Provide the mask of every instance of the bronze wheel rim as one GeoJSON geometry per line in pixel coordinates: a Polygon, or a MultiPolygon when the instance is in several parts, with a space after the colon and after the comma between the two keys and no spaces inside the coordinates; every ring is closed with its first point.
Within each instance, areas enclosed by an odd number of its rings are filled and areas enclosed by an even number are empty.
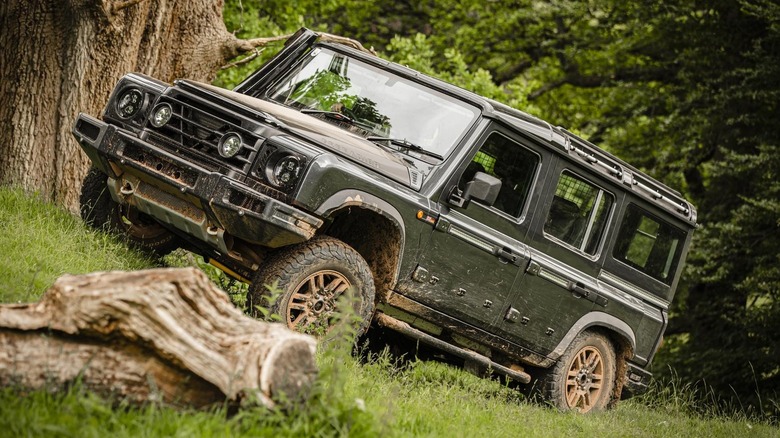
{"type": "Polygon", "coordinates": [[[603,386],[604,368],[604,364],[602,354],[597,348],[590,346],[586,346],[578,352],[571,364],[567,373],[566,386],[566,402],[569,408],[578,410],[583,413],[591,410],[596,404],[600,398],[603,386]]]}
{"type": "Polygon", "coordinates": [[[300,331],[308,331],[320,329],[327,331],[331,319],[336,308],[338,297],[352,285],[342,273],[331,270],[322,270],[311,274],[298,284],[288,302],[286,314],[286,320],[289,328],[300,331]]]}

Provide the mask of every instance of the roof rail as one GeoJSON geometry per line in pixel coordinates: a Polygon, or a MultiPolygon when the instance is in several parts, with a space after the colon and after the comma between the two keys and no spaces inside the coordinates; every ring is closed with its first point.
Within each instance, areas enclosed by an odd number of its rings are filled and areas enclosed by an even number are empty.
{"type": "Polygon", "coordinates": [[[563,139],[562,147],[572,156],[576,156],[580,160],[596,168],[602,173],[608,174],[632,189],[634,193],[685,220],[696,225],[696,211],[692,204],[685,200],[680,193],[672,189],[641,171],[584,139],[559,126],[558,128],[563,139]]]}

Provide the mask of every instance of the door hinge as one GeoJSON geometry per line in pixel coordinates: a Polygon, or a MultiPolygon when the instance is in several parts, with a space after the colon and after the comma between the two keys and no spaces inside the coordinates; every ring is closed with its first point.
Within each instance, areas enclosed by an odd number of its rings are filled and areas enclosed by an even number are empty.
{"type": "Polygon", "coordinates": [[[531,275],[537,276],[540,274],[541,270],[541,265],[537,262],[533,260],[530,260],[528,266],[526,270],[527,273],[531,275]]]}
{"type": "Polygon", "coordinates": [[[440,216],[437,220],[434,226],[434,230],[445,232],[445,233],[449,231],[450,227],[450,222],[446,219],[440,216]]]}
{"type": "Polygon", "coordinates": [[[429,271],[421,266],[418,266],[414,271],[412,275],[412,279],[417,282],[424,283],[428,281],[429,277],[429,271]]]}
{"type": "Polygon", "coordinates": [[[520,317],[520,313],[517,309],[510,307],[505,316],[504,319],[511,323],[517,322],[520,317]]]}

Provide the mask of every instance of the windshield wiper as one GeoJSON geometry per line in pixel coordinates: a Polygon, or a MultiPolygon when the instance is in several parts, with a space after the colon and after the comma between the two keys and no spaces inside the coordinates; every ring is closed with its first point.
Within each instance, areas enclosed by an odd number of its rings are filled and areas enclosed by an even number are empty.
{"type": "Polygon", "coordinates": [[[304,108],[299,111],[305,114],[320,114],[324,116],[338,121],[343,121],[355,125],[356,121],[349,117],[339,112],[333,111],[313,109],[308,108],[304,108]]]}
{"type": "Polygon", "coordinates": [[[374,142],[388,142],[394,145],[398,146],[407,150],[411,150],[419,153],[425,155],[441,160],[445,159],[442,156],[434,152],[428,151],[420,146],[410,142],[406,139],[372,136],[370,136],[365,139],[374,142]]]}

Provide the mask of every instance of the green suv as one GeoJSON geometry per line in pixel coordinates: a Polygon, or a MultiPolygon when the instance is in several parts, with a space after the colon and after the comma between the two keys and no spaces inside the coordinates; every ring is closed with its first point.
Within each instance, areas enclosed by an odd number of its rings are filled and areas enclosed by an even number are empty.
{"type": "Polygon", "coordinates": [[[93,164],[81,191],[82,218],[95,227],[107,226],[147,249],[161,254],[181,246],[197,252],[230,275],[249,283],[248,306],[269,305],[295,330],[328,329],[344,293],[351,291],[361,333],[374,325],[389,328],[477,366],[529,385],[556,407],[584,412],[604,409],[621,397],[643,391],[651,375],[647,370],[667,325],[667,310],[675,292],[696,223],[696,210],[680,194],[573,134],[527,114],[345,45],[325,41],[304,28],[288,40],[280,53],[231,91],[183,79],[171,85],[140,74],[126,74],[116,87],[100,120],[81,113],[72,131],[93,164]],[[265,285],[275,283],[282,294],[271,302],[265,285]]]}

